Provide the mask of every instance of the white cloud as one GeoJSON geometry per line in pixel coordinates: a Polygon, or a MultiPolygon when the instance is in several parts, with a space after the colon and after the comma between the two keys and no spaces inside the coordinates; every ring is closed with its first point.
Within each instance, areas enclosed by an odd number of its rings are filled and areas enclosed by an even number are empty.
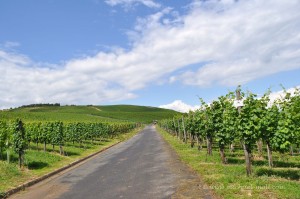
{"type": "Polygon", "coordinates": [[[134,7],[135,6],[141,4],[150,8],[160,8],[161,6],[160,4],[152,0],[105,0],[106,3],[111,6],[122,5],[126,8],[134,7]]]}
{"type": "MultiPolygon", "coordinates": [[[[280,99],[278,100],[283,100],[285,96],[285,92],[284,90],[280,90],[280,91],[270,93],[269,97],[270,99],[271,105],[275,100],[280,99]]],[[[286,92],[292,94],[290,95],[294,96],[296,89],[296,88],[300,89],[300,85],[298,86],[297,86],[293,88],[286,89],[286,92]]]]}
{"type": "MultiPolygon", "coordinates": [[[[105,78],[101,78],[101,71],[93,75],[94,70],[84,70],[82,71],[76,70],[76,64],[71,62],[66,65],[68,66],[60,66],[42,67],[38,65],[31,67],[35,64],[28,58],[21,55],[11,54],[1,51],[0,52],[0,72],[1,76],[0,83],[0,109],[34,103],[59,102],[65,104],[100,104],[101,102],[114,101],[133,98],[137,96],[126,89],[119,86],[110,85],[111,83],[107,81],[109,77],[105,78]],[[68,68],[69,64],[73,66],[69,67],[68,68]]],[[[90,63],[88,67],[92,68],[90,63]]]]}
{"type": "MultiPolygon", "coordinates": [[[[283,71],[292,70],[300,67],[300,20],[300,13],[298,12],[300,5],[300,1],[284,1],[280,0],[272,1],[262,1],[254,0],[252,1],[240,1],[226,5],[226,10],[221,3],[212,2],[219,5],[214,9],[220,9],[220,12],[213,12],[210,10],[203,11],[202,6],[196,6],[191,14],[185,18],[185,22],[186,26],[185,31],[190,30],[191,40],[195,42],[198,46],[191,50],[199,52],[198,59],[212,62],[194,71],[187,71],[177,78],[189,85],[196,85],[205,86],[213,84],[232,85],[242,84],[257,78],[283,71]],[[188,28],[189,23],[193,28],[188,28]],[[192,21],[198,21],[198,24],[192,21]]],[[[201,1],[201,5],[206,4],[201,1]]]]}
{"type": "Polygon", "coordinates": [[[193,111],[200,108],[200,106],[192,106],[185,103],[180,100],[176,100],[172,102],[172,103],[164,105],[161,105],[158,107],[162,108],[174,110],[180,112],[187,113],[185,112],[193,111]]]}
{"type": "MultiPolygon", "coordinates": [[[[84,104],[107,102],[136,97],[135,91],[145,87],[151,83],[158,82],[163,78],[169,79],[169,83],[180,81],[187,85],[210,86],[214,84],[225,85],[236,85],[248,82],[254,79],[283,71],[291,70],[300,68],[300,0],[285,1],[281,0],[250,0],[246,1],[220,0],[211,1],[194,1],[186,15],[179,15],[170,8],[164,8],[160,11],[145,18],[139,19],[134,29],[130,31],[132,46],[131,50],[115,49],[108,53],[100,52],[95,55],[69,60],[63,64],[56,66],[35,63],[24,55],[9,53],[0,49],[0,103],[2,107],[7,107],[38,102],[54,102],[84,104]],[[189,69],[189,65],[199,63],[199,67],[195,70],[189,69]]],[[[153,1],[111,1],[111,5],[116,5],[121,2],[148,3],[148,7],[153,1]]]]}
{"type": "Polygon", "coordinates": [[[154,60],[163,60],[167,72],[181,69],[190,64],[208,62],[203,67],[200,63],[197,71],[186,69],[184,73],[172,77],[171,83],[175,80],[180,81],[188,85],[209,86],[213,84],[226,85],[234,85],[243,84],[257,78],[284,71],[296,69],[300,68],[300,12],[298,12],[300,5],[300,1],[291,1],[287,2],[280,0],[273,1],[269,0],[265,1],[252,0],[250,1],[200,1],[192,6],[190,13],[188,15],[179,17],[167,24],[163,23],[166,13],[160,12],[140,21],[140,23],[136,26],[136,30],[141,32],[142,37],[136,41],[135,46],[151,56],[154,50],[155,54],[154,60]]]}

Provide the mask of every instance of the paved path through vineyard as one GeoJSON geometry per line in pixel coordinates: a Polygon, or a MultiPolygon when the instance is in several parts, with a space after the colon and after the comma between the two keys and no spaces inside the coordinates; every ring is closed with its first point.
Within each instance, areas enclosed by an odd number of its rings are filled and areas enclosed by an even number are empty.
{"type": "Polygon", "coordinates": [[[137,199],[176,198],[212,198],[209,191],[204,189],[201,180],[190,169],[179,161],[177,156],[169,146],[156,131],[154,126],[148,126],[138,134],[126,142],[117,145],[100,154],[80,165],[64,172],[33,186],[22,192],[14,195],[10,198],[35,199],[47,198],[74,199],[92,199],[96,198],[107,199],[116,199],[120,198],[137,199]]]}

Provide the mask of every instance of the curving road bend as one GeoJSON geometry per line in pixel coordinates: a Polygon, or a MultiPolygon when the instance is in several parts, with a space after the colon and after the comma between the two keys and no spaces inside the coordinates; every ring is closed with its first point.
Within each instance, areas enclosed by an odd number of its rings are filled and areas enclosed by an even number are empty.
{"type": "Polygon", "coordinates": [[[22,192],[11,196],[10,198],[35,199],[43,198],[50,199],[56,198],[61,199],[96,199],[139,198],[148,199],[161,198],[213,198],[209,190],[202,189],[203,184],[197,175],[192,172],[189,168],[179,161],[177,156],[169,146],[157,132],[154,126],[147,126],[143,131],[127,141],[119,144],[103,152],[82,164],[50,178],[29,188],[22,192]]]}

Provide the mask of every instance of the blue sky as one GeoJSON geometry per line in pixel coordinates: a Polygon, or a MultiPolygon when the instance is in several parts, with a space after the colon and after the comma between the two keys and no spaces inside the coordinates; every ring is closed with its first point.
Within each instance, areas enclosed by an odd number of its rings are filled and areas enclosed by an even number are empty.
{"type": "Polygon", "coordinates": [[[16,107],[21,105],[35,103],[90,104],[132,104],[154,106],[166,105],[167,108],[191,107],[199,104],[198,96],[209,102],[240,85],[260,95],[270,87],[275,92],[281,90],[280,83],[287,88],[299,86],[300,68],[300,2],[296,0],[287,1],[281,0],[245,0],[241,1],[229,0],[211,0],[207,1],[195,0],[170,1],[146,0],[31,0],[22,1],[12,0],[0,0],[0,108],[16,107]]]}

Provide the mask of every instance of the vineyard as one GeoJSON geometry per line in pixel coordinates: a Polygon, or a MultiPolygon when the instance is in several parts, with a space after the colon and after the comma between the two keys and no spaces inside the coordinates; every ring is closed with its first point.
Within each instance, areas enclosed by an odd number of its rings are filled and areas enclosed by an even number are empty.
{"type": "Polygon", "coordinates": [[[247,96],[238,88],[235,96],[232,92],[225,96],[220,97],[209,105],[201,99],[202,104],[202,108],[194,112],[190,112],[188,115],[161,121],[160,126],[184,141],[186,144],[189,138],[192,148],[196,140],[199,149],[201,149],[204,141],[206,139],[207,154],[212,156],[212,149],[213,139],[219,149],[222,163],[226,165],[225,147],[228,147],[232,153],[237,142],[241,144],[245,154],[246,166],[247,175],[251,175],[251,166],[252,152],[257,144],[259,155],[262,156],[262,146],[265,142],[268,157],[269,167],[273,167],[272,151],[276,151],[284,155],[288,150],[292,156],[295,150],[299,153],[300,141],[300,94],[298,90],[293,93],[286,92],[284,97],[271,103],[268,92],[261,98],[257,98],[253,93],[247,93],[247,96]],[[241,103],[242,97],[244,101],[241,103]]]}
{"type": "Polygon", "coordinates": [[[154,120],[159,120],[171,117],[178,113],[175,111],[153,107],[140,106],[128,105],[118,105],[96,106],[75,106],[71,105],[69,106],[28,106],[6,110],[0,111],[0,120],[13,120],[16,118],[22,118],[23,122],[42,121],[54,121],[79,122],[117,122],[122,121],[133,122],[150,123],[154,120]]]}
{"type": "MultiPolygon", "coordinates": [[[[172,118],[159,121],[159,126],[175,138],[182,141],[183,144],[189,144],[193,154],[186,154],[187,149],[181,151],[185,154],[188,163],[192,159],[202,159],[204,164],[209,162],[221,166],[215,169],[220,171],[214,174],[224,176],[223,182],[216,180],[219,184],[226,183],[230,176],[224,171],[232,169],[230,172],[237,179],[242,179],[248,181],[239,174],[239,167],[234,166],[244,164],[244,174],[250,181],[246,183],[255,183],[251,179],[261,176],[275,177],[276,180],[281,181],[284,179],[299,181],[300,177],[300,147],[300,94],[297,88],[292,94],[286,91],[282,97],[275,100],[271,100],[269,91],[259,98],[254,94],[250,92],[244,93],[239,86],[235,92],[229,92],[226,96],[222,96],[208,105],[201,99],[201,108],[195,111],[191,111],[187,114],[178,115],[172,118]],[[191,148],[197,148],[199,156],[196,156],[195,151],[191,148]],[[213,151],[217,152],[219,157],[213,156],[213,151]],[[205,156],[201,158],[200,154],[205,156]]],[[[214,170],[214,166],[206,167],[204,166],[201,175],[208,175],[210,169],[214,170]]],[[[299,183],[293,184],[289,184],[299,189],[299,183]]],[[[210,177],[209,182],[213,184],[214,180],[210,177]]],[[[174,140],[170,140],[175,145],[177,145],[174,140]]],[[[270,182],[261,179],[262,182],[270,182]]],[[[284,188],[289,189],[286,184],[284,188]]],[[[223,190],[216,190],[221,192],[225,190],[223,190]]],[[[197,169],[198,166],[193,167],[197,169]]]]}
{"type": "Polygon", "coordinates": [[[79,123],[81,122],[64,124],[63,122],[48,122],[28,123],[24,124],[20,119],[16,119],[14,122],[8,122],[0,121],[0,158],[3,159],[3,151],[7,151],[7,162],[10,162],[10,152],[12,148],[17,155],[18,153],[19,165],[22,168],[24,161],[25,149],[30,147],[30,142],[35,143],[37,149],[39,144],[43,144],[43,149],[45,153],[47,144],[52,145],[53,151],[57,145],[58,146],[60,155],[64,155],[63,147],[66,142],[69,142],[73,144],[78,143],[82,148],[83,142],[90,141],[92,144],[96,140],[100,141],[107,138],[112,138],[119,134],[125,133],[137,127],[137,124],[133,123],[79,123]]]}

